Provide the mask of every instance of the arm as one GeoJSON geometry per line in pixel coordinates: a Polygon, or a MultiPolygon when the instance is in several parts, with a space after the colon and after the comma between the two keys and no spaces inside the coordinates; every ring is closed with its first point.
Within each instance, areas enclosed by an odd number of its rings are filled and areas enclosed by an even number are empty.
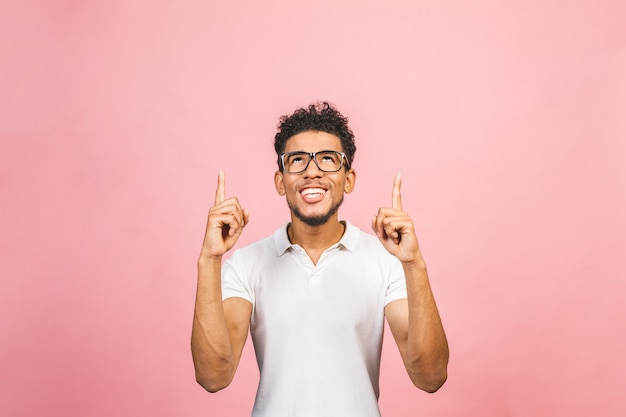
{"type": "Polygon", "coordinates": [[[447,366],[449,353],[447,341],[428,279],[425,266],[422,261],[421,265],[404,265],[405,277],[407,284],[407,299],[397,300],[387,305],[385,309],[385,315],[401,355],[403,362],[411,380],[415,386],[427,392],[436,392],[447,379],[447,366]]]}
{"type": "Polygon", "coordinates": [[[427,392],[436,392],[447,379],[447,366],[449,354],[447,340],[430,286],[425,264],[420,251],[412,221],[406,212],[402,211],[400,192],[401,178],[399,174],[394,181],[392,197],[392,208],[382,208],[372,220],[372,227],[387,250],[401,261],[405,275],[407,290],[407,299],[393,301],[385,307],[385,315],[410,378],[415,386],[427,392]]]}
{"type": "Polygon", "coordinates": [[[240,298],[232,298],[222,301],[221,280],[222,255],[231,248],[235,243],[249,219],[248,211],[242,210],[236,198],[224,199],[224,174],[220,172],[215,202],[210,211],[202,250],[198,262],[198,279],[191,342],[196,379],[207,391],[215,392],[228,386],[233,379],[245,343],[250,322],[252,307],[248,301],[240,298]]]}

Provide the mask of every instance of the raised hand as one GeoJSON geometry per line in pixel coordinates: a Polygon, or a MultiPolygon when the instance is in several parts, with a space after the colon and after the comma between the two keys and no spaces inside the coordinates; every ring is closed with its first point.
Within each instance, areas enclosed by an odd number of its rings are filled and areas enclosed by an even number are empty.
{"type": "Polygon", "coordinates": [[[391,208],[380,208],[377,215],[372,218],[372,228],[385,248],[402,262],[407,263],[415,262],[421,257],[418,243],[412,220],[407,213],[402,210],[401,191],[402,176],[399,172],[395,177],[392,190],[392,201],[391,208]]]}
{"type": "Polygon", "coordinates": [[[225,174],[220,170],[218,177],[218,183],[215,195],[215,201],[214,206],[210,209],[207,224],[201,256],[213,256],[220,257],[233,247],[241,234],[244,227],[249,223],[249,212],[241,208],[237,198],[225,198],[225,174]]]}

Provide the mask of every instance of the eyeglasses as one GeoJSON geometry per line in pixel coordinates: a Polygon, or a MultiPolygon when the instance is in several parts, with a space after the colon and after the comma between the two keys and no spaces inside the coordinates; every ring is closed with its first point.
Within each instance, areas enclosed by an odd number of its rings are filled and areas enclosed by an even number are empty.
{"type": "Polygon", "coordinates": [[[341,152],[326,150],[315,152],[293,152],[281,154],[280,156],[283,169],[288,173],[300,173],[305,171],[308,167],[311,160],[314,160],[315,164],[320,171],[325,172],[336,172],[340,170],[344,162],[348,165],[345,153],[341,152]]]}

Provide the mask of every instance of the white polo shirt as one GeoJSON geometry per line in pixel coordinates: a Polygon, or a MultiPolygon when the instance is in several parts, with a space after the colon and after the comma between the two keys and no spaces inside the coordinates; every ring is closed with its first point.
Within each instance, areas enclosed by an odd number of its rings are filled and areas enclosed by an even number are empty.
{"type": "Polygon", "coordinates": [[[315,266],[300,245],[292,245],[288,239],[286,226],[279,229],[273,235],[234,252],[221,269],[223,298],[242,297],[253,304],[250,330],[260,371],[260,379],[252,417],[378,417],[379,375],[385,304],[407,297],[403,270],[399,260],[387,252],[377,238],[346,222],[346,230],[341,240],[324,252],[315,266]]]}

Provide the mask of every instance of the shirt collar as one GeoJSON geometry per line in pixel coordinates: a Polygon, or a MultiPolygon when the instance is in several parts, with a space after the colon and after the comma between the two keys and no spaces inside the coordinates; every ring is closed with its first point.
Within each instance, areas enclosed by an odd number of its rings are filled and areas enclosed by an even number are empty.
{"type": "MultiPolygon", "coordinates": [[[[352,253],[357,246],[361,230],[347,221],[342,221],[347,226],[341,240],[335,245],[343,247],[352,253]]],[[[288,222],[287,224],[278,229],[274,233],[274,240],[277,256],[281,256],[294,245],[289,240],[287,232],[289,224],[288,222]]]]}

